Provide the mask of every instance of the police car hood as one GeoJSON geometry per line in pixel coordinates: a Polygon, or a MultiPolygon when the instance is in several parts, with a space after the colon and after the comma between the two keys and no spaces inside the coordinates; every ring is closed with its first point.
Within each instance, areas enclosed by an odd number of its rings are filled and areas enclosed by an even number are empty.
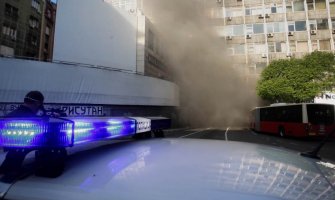
{"type": "Polygon", "coordinates": [[[298,153],[268,146],[237,142],[230,142],[210,140],[186,139],[154,139],[142,141],[125,141],[74,154],[69,157],[66,169],[62,175],[56,178],[45,178],[32,175],[11,185],[5,196],[6,199],[82,199],[113,199],[117,200],[128,199],[158,200],[185,199],[269,199],[335,199],[335,172],[334,165],[330,163],[317,161],[299,156],[298,153]]]}

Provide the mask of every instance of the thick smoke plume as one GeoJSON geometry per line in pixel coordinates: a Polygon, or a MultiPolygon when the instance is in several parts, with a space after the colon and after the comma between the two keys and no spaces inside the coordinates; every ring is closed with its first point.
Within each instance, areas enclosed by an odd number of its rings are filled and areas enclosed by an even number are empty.
{"type": "Polygon", "coordinates": [[[225,41],[216,34],[206,15],[206,11],[212,6],[217,6],[215,0],[212,0],[213,4],[208,4],[209,0],[207,2],[198,0],[144,0],[144,11],[159,32],[159,37],[163,44],[162,50],[166,53],[167,62],[172,71],[173,78],[180,88],[181,104],[179,110],[179,117],[181,122],[192,127],[225,127],[229,126],[238,127],[245,127],[247,124],[249,112],[256,105],[257,101],[254,83],[247,82],[244,76],[238,73],[236,69],[232,67],[235,61],[227,55],[225,48],[225,41]]]}

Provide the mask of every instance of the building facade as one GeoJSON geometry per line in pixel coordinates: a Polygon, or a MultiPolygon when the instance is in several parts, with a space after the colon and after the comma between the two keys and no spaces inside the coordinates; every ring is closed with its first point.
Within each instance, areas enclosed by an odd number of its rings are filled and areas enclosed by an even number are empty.
{"type": "Polygon", "coordinates": [[[229,52],[234,57],[237,62],[236,67],[245,74],[258,76],[263,69],[272,61],[278,59],[301,58],[307,53],[315,51],[330,51],[335,52],[335,0],[226,0],[212,0],[216,2],[217,6],[210,10],[209,14],[219,35],[226,40],[229,52]]]}
{"type": "MultiPolygon", "coordinates": [[[[10,56],[21,57],[29,59],[42,59],[41,49],[42,43],[45,33],[44,23],[43,23],[45,16],[45,10],[47,5],[54,4],[47,0],[4,0],[0,2],[0,31],[1,29],[0,38],[0,55],[10,56]]],[[[49,25],[50,27],[54,27],[54,24],[49,25]]],[[[55,9],[55,6],[52,8],[55,9]]]]}
{"type": "Polygon", "coordinates": [[[39,54],[39,60],[47,61],[51,61],[52,60],[54,41],[55,28],[56,18],[56,12],[57,8],[56,4],[48,0],[45,3],[44,14],[43,18],[42,18],[40,43],[39,54]]]}
{"type": "Polygon", "coordinates": [[[87,64],[113,70],[119,70],[165,79],[170,79],[167,69],[164,63],[159,35],[150,21],[143,13],[138,5],[137,0],[106,0],[102,1],[94,0],[58,0],[57,7],[57,19],[55,39],[55,45],[53,59],[59,61],[87,64]],[[86,10],[87,12],[98,13],[93,16],[81,11],[86,10]],[[80,1],[81,10],[77,10],[77,6],[80,1]]]}

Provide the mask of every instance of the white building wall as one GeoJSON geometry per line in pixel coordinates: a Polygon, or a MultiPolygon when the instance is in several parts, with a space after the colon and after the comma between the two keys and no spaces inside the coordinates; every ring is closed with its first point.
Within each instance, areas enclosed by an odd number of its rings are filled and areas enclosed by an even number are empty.
{"type": "Polygon", "coordinates": [[[97,0],[58,0],[57,5],[57,11],[56,24],[54,52],[53,59],[58,60],[89,64],[123,69],[126,70],[136,71],[137,26],[137,14],[132,10],[124,9],[128,7],[121,7],[113,5],[111,1],[97,0]]]}
{"type": "Polygon", "coordinates": [[[0,58],[0,103],[7,103],[22,102],[25,94],[31,90],[40,90],[45,96],[46,103],[96,104],[119,105],[139,105],[162,106],[179,106],[179,97],[178,88],[174,83],[159,79],[135,74],[71,65],[24,60],[4,58],[0,58]]]}

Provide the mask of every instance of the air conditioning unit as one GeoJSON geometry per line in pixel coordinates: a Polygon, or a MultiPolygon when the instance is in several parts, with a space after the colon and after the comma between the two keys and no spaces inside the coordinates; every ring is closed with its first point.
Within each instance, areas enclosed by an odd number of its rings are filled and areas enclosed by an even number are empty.
{"type": "Polygon", "coordinates": [[[226,40],[232,40],[234,38],[231,36],[226,36],[226,40]]]}
{"type": "Polygon", "coordinates": [[[270,18],[270,15],[269,14],[265,14],[265,18],[270,18]]]}
{"type": "Polygon", "coordinates": [[[335,29],[333,29],[332,32],[332,34],[335,34],[335,29]]]}
{"type": "Polygon", "coordinates": [[[316,35],[317,31],[315,30],[311,30],[310,33],[312,35],[316,35]]]}
{"type": "Polygon", "coordinates": [[[258,17],[259,19],[263,19],[264,18],[263,14],[259,14],[258,17]]]}
{"type": "Polygon", "coordinates": [[[272,33],[268,33],[267,36],[269,38],[271,38],[275,35],[272,33]]]}
{"type": "Polygon", "coordinates": [[[232,21],[232,17],[230,15],[227,19],[227,21],[232,21]]]}
{"type": "Polygon", "coordinates": [[[251,39],[251,35],[249,34],[247,34],[246,37],[247,39],[251,39]]]}
{"type": "Polygon", "coordinates": [[[262,56],[262,58],[267,58],[267,54],[265,53],[263,53],[262,56]]]}
{"type": "Polygon", "coordinates": [[[288,36],[293,36],[294,34],[294,32],[290,31],[288,32],[288,36]]]}
{"type": "Polygon", "coordinates": [[[292,53],[290,52],[289,51],[286,55],[286,57],[292,57],[292,53]]]}

